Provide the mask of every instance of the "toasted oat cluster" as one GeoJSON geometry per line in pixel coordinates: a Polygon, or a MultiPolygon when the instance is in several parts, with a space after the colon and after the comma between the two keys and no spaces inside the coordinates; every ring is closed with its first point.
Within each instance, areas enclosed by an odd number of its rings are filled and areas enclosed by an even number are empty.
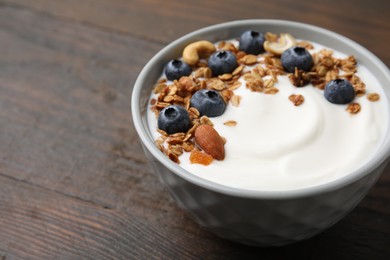
{"type": "MultiPolygon", "coordinates": [[[[162,109],[172,105],[178,105],[184,107],[188,112],[191,123],[191,127],[185,132],[169,134],[159,129],[161,136],[155,141],[158,148],[176,163],[180,163],[179,157],[185,152],[189,152],[191,163],[209,165],[215,159],[221,160],[221,154],[211,155],[210,150],[216,149],[217,144],[225,143],[226,139],[214,133],[210,133],[204,130],[197,135],[202,139],[206,138],[210,147],[206,149],[200,145],[196,137],[196,131],[198,127],[204,125],[213,126],[212,119],[205,115],[201,115],[197,108],[189,106],[191,98],[197,90],[208,89],[217,91],[227,105],[239,106],[242,97],[235,94],[235,90],[241,87],[245,82],[245,87],[254,92],[259,92],[265,94],[275,95],[279,92],[277,85],[279,76],[286,75],[293,86],[302,87],[309,84],[323,90],[328,82],[337,79],[346,79],[351,83],[357,96],[366,95],[366,86],[356,74],[357,70],[357,62],[354,56],[341,59],[333,56],[333,50],[323,49],[318,52],[312,53],[313,65],[310,71],[299,70],[296,66],[293,73],[287,73],[283,66],[280,55],[281,51],[279,41],[283,40],[281,35],[266,33],[265,38],[267,42],[267,51],[258,55],[248,54],[238,49],[232,42],[222,41],[215,45],[210,45],[210,42],[203,41],[194,43],[200,51],[195,54],[187,47],[183,53],[183,60],[191,62],[192,74],[170,81],[164,78],[159,80],[154,87],[154,92],[158,98],[151,99],[151,109],[155,114],[157,119],[162,109]],[[207,58],[215,51],[229,51],[235,55],[238,65],[232,72],[214,76],[212,70],[208,67],[207,58]]],[[[287,35],[290,44],[301,47],[307,50],[314,50],[313,44],[306,41],[296,41],[291,35],[287,35]]],[[[289,99],[295,107],[304,104],[304,95],[291,94],[289,99]]],[[[352,114],[357,114],[361,109],[360,103],[350,102],[345,110],[352,114]]],[[[366,98],[372,102],[379,100],[379,93],[369,93],[366,98]]],[[[235,127],[240,122],[229,120],[223,124],[228,127],[235,127]]]]}

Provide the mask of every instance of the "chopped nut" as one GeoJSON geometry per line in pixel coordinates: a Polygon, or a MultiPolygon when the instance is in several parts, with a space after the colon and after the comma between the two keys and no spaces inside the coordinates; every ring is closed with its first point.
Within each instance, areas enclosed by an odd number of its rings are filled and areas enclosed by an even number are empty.
{"type": "Polygon", "coordinates": [[[367,99],[370,101],[374,102],[379,100],[380,99],[380,95],[377,93],[370,93],[368,94],[367,95],[367,99]]]}
{"type": "Polygon", "coordinates": [[[215,159],[219,160],[223,160],[225,156],[224,144],[218,132],[212,126],[208,125],[201,125],[196,129],[195,134],[195,140],[197,145],[204,151],[210,155],[215,159]]]}
{"type": "Polygon", "coordinates": [[[359,111],[360,113],[361,107],[359,103],[350,103],[347,107],[347,109],[346,109],[349,113],[353,114],[357,114],[359,111]]]}
{"type": "Polygon", "coordinates": [[[304,101],[304,97],[300,94],[293,94],[289,96],[289,100],[293,102],[292,103],[296,106],[297,106],[301,105],[304,101]]]}

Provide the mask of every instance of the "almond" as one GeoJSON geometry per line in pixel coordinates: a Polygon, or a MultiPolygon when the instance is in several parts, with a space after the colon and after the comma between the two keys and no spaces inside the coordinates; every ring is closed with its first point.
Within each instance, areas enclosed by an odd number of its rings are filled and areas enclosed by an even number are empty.
{"type": "Polygon", "coordinates": [[[223,160],[225,156],[224,145],[223,139],[221,137],[218,133],[212,126],[208,125],[201,125],[196,128],[195,133],[195,138],[196,142],[204,151],[205,152],[210,155],[215,159],[219,160],[223,160]]]}

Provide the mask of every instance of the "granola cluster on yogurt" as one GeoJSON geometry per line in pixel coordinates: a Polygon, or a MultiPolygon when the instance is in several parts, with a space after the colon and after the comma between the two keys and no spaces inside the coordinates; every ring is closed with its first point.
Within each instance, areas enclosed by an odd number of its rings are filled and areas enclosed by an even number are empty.
{"type": "MultiPolygon", "coordinates": [[[[343,110],[355,117],[363,108],[359,102],[361,96],[366,96],[369,101],[374,102],[380,99],[380,93],[366,91],[366,83],[359,77],[357,61],[354,56],[339,57],[335,55],[333,50],[326,48],[315,48],[313,43],[307,41],[295,39],[291,34],[283,33],[278,35],[271,33],[261,33],[249,30],[243,33],[239,39],[232,39],[215,43],[204,41],[193,42],[184,48],[182,56],[170,61],[165,68],[163,75],[154,87],[153,93],[150,101],[150,109],[155,115],[156,127],[159,134],[155,141],[158,148],[177,164],[181,162],[180,157],[184,154],[189,154],[184,158],[192,164],[210,165],[215,160],[220,161],[225,159],[225,143],[232,141],[227,137],[222,135],[214,126],[214,121],[222,115],[230,107],[238,108],[245,97],[240,94],[240,89],[245,88],[255,95],[264,95],[277,96],[282,88],[289,88],[291,93],[284,99],[291,104],[291,108],[304,106],[308,99],[304,92],[297,93],[296,89],[311,88],[316,88],[324,98],[323,102],[336,106],[343,106],[343,110]]],[[[229,118],[222,122],[223,127],[236,128],[240,125],[240,118],[229,118]]]]}

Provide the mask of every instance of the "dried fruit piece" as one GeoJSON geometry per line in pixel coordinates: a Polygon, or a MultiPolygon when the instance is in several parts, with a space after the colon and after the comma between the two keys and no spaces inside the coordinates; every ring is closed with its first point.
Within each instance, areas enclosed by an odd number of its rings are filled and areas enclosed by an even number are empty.
{"type": "Polygon", "coordinates": [[[201,164],[206,166],[209,165],[213,161],[213,157],[210,155],[204,152],[197,150],[192,150],[190,154],[190,158],[189,158],[191,163],[194,164],[201,164]]]}
{"type": "Polygon", "coordinates": [[[195,138],[196,142],[205,152],[209,154],[214,158],[218,160],[223,160],[225,156],[224,145],[224,143],[221,137],[218,133],[212,126],[208,125],[201,125],[196,128],[195,133],[195,138]]]}

